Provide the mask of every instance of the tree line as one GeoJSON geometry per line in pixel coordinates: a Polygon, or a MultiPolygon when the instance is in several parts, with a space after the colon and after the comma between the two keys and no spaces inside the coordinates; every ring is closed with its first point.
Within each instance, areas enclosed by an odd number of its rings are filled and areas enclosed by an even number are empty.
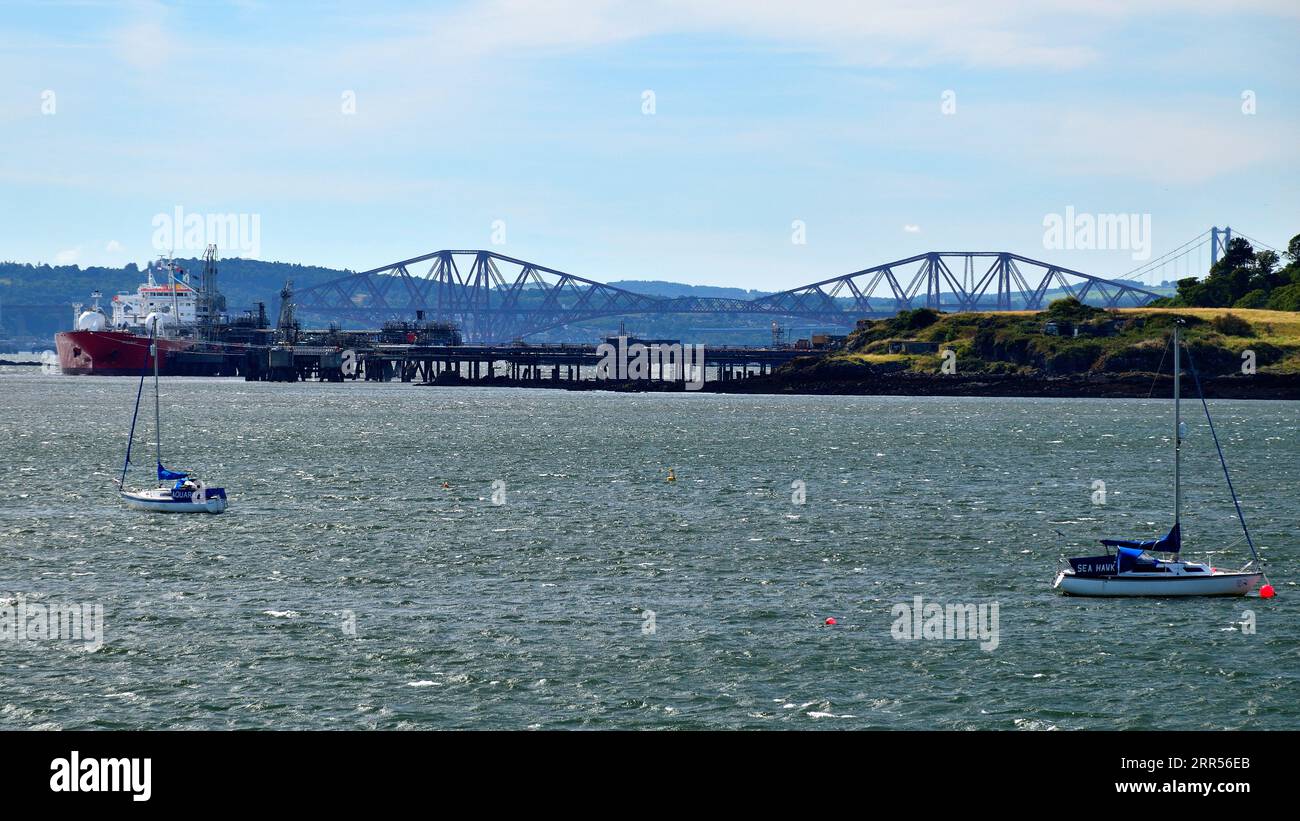
{"type": "Polygon", "coordinates": [[[1229,307],[1267,309],[1285,311],[1300,311],[1300,233],[1290,240],[1284,258],[1272,250],[1257,250],[1245,238],[1237,237],[1230,241],[1223,256],[1213,265],[1205,278],[1191,277],[1178,280],[1176,296],[1152,301],[1152,307],[1229,307]]]}

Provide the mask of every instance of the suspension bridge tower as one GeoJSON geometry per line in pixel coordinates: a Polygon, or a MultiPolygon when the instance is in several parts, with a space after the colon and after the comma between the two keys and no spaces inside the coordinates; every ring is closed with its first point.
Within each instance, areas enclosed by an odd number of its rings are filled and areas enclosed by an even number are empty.
{"type": "Polygon", "coordinates": [[[1217,263],[1221,256],[1226,253],[1228,246],[1232,238],[1232,230],[1229,226],[1221,230],[1216,227],[1211,228],[1211,265],[1217,263]]]}

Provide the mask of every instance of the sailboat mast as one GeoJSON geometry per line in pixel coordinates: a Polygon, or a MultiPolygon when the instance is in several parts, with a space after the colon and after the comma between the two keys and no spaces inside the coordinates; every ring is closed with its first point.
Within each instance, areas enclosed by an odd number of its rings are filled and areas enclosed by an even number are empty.
{"type": "Polygon", "coordinates": [[[1174,377],[1175,434],[1175,516],[1174,523],[1177,527],[1180,521],[1181,505],[1181,478],[1180,474],[1181,450],[1180,386],[1181,365],[1180,358],[1180,321],[1174,320],[1173,333],[1174,361],[1173,359],[1174,377]]]}
{"type": "Polygon", "coordinates": [[[157,465],[161,466],[161,435],[159,393],[159,351],[157,343],[157,333],[158,317],[155,316],[152,324],[151,335],[151,354],[153,362],[155,389],[155,412],[156,456],[157,465]]]}

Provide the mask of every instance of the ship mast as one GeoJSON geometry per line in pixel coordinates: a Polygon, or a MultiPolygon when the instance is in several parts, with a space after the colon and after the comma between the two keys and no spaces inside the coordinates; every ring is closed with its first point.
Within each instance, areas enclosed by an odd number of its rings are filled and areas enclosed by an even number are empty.
{"type": "Polygon", "coordinates": [[[218,317],[217,280],[217,245],[209,244],[205,251],[200,296],[197,310],[200,335],[205,340],[214,339],[218,317]]]}
{"type": "Polygon", "coordinates": [[[176,275],[176,266],[169,258],[168,263],[168,275],[171,292],[172,310],[172,315],[173,323],[179,328],[180,317],[177,292],[179,279],[176,275]]]}

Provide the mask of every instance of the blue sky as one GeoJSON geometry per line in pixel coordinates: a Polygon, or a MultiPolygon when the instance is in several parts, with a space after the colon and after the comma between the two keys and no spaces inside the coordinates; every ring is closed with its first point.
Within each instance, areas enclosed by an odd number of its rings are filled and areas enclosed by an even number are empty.
{"type": "Polygon", "coordinates": [[[1132,248],[1053,249],[1043,246],[1047,214],[1149,214],[1152,258],[1218,224],[1280,246],[1300,230],[1300,7],[1292,0],[1227,4],[1170,0],[1075,2],[714,2],[467,2],[415,5],[376,0],[365,3],[0,3],[0,259],[118,265],[154,258],[154,217],[161,213],[257,215],[261,258],[363,270],[442,248],[486,248],[600,280],[659,279],[775,290],[930,250],[1009,250],[1099,275],[1119,275],[1140,265],[1132,248]],[[354,93],[355,113],[344,112],[344,92],[354,93]],[[654,91],[654,113],[644,113],[645,91],[654,91]],[[791,241],[799,220],[807,242],[791,241]]]}

